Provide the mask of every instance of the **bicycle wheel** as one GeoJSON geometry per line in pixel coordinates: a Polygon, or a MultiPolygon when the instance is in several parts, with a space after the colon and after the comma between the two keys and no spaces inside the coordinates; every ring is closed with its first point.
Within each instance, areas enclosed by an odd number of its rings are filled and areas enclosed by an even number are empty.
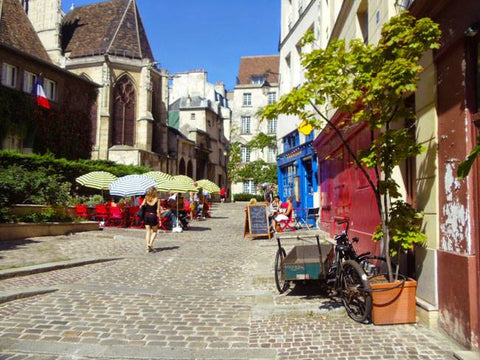
{"type": "Polygon", "coordinates": [[[352,260],[348,260],[342,263],[341,276],[341,293],[342,301],[349,317],[358,322],[365,322],[370,316],[372,308],[371,288],[364,271],[356,261],[352,260]]]}
{"type": "Polygon", "coordinates": [[[289,287],[290,285],[289,281],[286,281],[284,272],[283,263],[286,256],[286,254],[285,250],[281,247],[277,250],[275,261],[275,281],[277,289],[278,290],[280,294],[285,292],[289,287]]]}

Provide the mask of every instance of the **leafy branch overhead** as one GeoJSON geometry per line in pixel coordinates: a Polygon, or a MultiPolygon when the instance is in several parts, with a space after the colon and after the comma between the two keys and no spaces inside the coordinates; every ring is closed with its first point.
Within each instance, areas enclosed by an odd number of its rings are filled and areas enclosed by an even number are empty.
{"type": "MultiPolygon", "coordinates": [[[[404,127],[405,119],[415,119],[414,109],[405,105],[405,99],[416,91],[419,73],[424,69],[417,63],[426,51],[439,48],[440,31],[438,25],[427,18],[417,19],[405,12],[399,15],[392,18],[383,26],[380,40],[377,45],[366,44],[358,39],[352,41],[347,45],[344,40],[332,40],[325,49],[316,49],[301,55],[305,81],[289,93],[282,96],[277,103],[268,105],[262,112],[263,118],[270,119],[278,118],[280,114],[294,115],[316,128],[334,131],[359,169],[364,175],[375,196],[381,221],[381,236],[384,242],[385,253],[389,253],[390,238],[398,239],[397,233],[394,229],[399,222],[393,220],[399,212],[404,217],[413,217],[418,220],[420,213],[407,210],[406,202],[395,202],[395,206],[390,205],[391,198],[399,198],[398,184],[393,176],[394,168],[403,163],[405,159],[418,155],[422,150],[410,130],[404,127]],[[355,123],[363,123],[370,131],[372,140],[369,146],[358,153],[354,152],[346,136],[346,130],[355,123]],[[345,121],[337,122],[331,121],[331,109],[344,116],[345,121]],[[367,172],[368,167],[375,171],[367,172]]],[[[409,231],[401,232],[403,236],[421,239],[419,222],[411,220],[409,231]]],[[[302,39],[303,45],[310,44],[316,39],[310,31],[302,39]]],[[[404,245],[395,242],[395,251],[404,245]]],[[[413,244],[408,238],[405,243],[413,244]]],[[[392,270],[389,263],[389,276],[392,270]]]]}
{"type": "MultiPolygon", "coordinates": [[[[261,159],[246,163],[242,163],[241,158],[241,144],[239,141],[230,143],[229,154],[229,160],[227,168],[228,179],[232,182],[240,182],[248,180],[252,180],[256,183],[276,183],[277,179],[276,164],[270,164],[261,159]]],[[[251,150],[258,150],[262,151],[268,148],[276,148],[276,137],[262,133],[259,133],[251,140],[244,145],[246,147],[251,150]]]]}

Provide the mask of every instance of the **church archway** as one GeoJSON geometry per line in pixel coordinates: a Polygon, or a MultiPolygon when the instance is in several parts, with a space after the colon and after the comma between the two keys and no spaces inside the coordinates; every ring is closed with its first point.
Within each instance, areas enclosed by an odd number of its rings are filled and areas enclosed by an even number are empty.
{"type": "Polygon", "coordinates": [[[191,160],[188,161],[187,170],[187,176],[191,177],[192,179],[193,177],[193,165],[191,160]]]}
{"type": "Polygon", "coordinates": [[[183,158],[180,160],[179,167],[179,174],[186,175],[186,168],[184,159],[183,158]]]}
{"type": "Polygon", "coordinates": [[[112,125],[111,145],[125,145],[134,146],[135,134],[136,99],[136,91],[135,86],[129,76],[123,75],[116,83],[113,90],[112,125]]]}

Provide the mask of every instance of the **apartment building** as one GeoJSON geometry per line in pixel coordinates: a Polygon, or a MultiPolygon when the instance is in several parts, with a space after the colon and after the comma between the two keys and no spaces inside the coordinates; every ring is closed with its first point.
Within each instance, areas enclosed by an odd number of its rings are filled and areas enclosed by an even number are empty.
{"type": "Polygon", "coordinates": [[[187,175],[197,180],[205,178],[211,180],[221,187],[227,188],[226,165],[226,154],[228,143],[228,139],[225,129],[229,129],[231,118],[231,112],[227,98],[227,92],[223,83],[212,84],[207,81],[207,72],[203,70],[193,70],[186,72],[177,73],[171,76],[172,84],[170,89],[169,110],[169,120],[168,124],[170,129],[175,129],[183,140],[177,152],[178,173],[187,175]]]}
{"type": "MultiPolygon", "coordinates": [[[[231,142],[237,142],[241,144],[241,162],[246,163],[255,161],[261,159],[268,163],[276,163],[277,148],[268,148],[260,150],[253,150],[245,145],[258,134],[263,133],[269,135],[276,135],[277,127],[277,119],[261,121],[257,114],[259,110],[267,105],[276,101],[278,97],[279,59],[279,55],[270,55],[268,56],[247,56],[241,57],[237,79],[237,83],[233,92],[232,120],[231,131],[231,142]]],[[[252,179],[239,183],[232,184],[232,194],[245,193],[255,194],[257,191],[257,186],[252,179]]]]}

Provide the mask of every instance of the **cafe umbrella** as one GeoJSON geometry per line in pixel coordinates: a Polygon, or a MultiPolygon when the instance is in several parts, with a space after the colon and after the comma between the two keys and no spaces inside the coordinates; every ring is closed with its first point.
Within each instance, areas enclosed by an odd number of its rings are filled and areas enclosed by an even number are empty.
{"type": "Polygon", "coordinates": [[[114,196],[126,197],[133,196],[144,195],[151,186],[157,188],[157,184],[155,180],[150,177],[143,175],[127,175],[122,177],[121,177],[111,183],[109,188],[110,190],[110,194],[114,196]]]}
{"type": "Polygon", "coordinates": [[[75,181],[81,185],[85,187],[90,188],[101,190],[102,196],[103,199],[103,191],[108,190],[111,183],[117,179],[117,176],[105,171],[93,171],[76,178],[75,181]]]}
{"type": "Polygon", "coordinates": [[[169,174],[159,171],[151,171],[144,174],[143,175],[150,177],[156,181],[157,185],[157,189],[160,191],[166,191],[164,190],[163,189],[163,185],[172,181],[173,180],[173,176],[169,174]]]}
{"type": "MultiPolygon", "coordinates": [[[[164,191],[168,191],[172,193],[181,193],[196,192],[198,189],[194,184],[192,179],[187,176],[183,175],[172,176],[174,178],[162,184],[159,189],[164,191]]],[[[182,232],[182,228],[178,225],[178,215],[179,211],[178,206],[178,198],[175,198],[176,205],[177,209],[177,221],[176,225],[172,230],[172,232],[182,232]]]]}
{"type": "Polygon", "coordinates": [[[76,178],[75,181],[81,185],[90,188],[102,190],[108,190],[110,184],[118,178],[114,175],[105,171],[93,171],[76,178]]]}
{"type": "Polygon", "coordinates": [[[209,192],[211,194],[220,193],[220,187],[210,180],[206,179],[201,179],[196,182],[198,187],[202,188],[209,192]]]}

